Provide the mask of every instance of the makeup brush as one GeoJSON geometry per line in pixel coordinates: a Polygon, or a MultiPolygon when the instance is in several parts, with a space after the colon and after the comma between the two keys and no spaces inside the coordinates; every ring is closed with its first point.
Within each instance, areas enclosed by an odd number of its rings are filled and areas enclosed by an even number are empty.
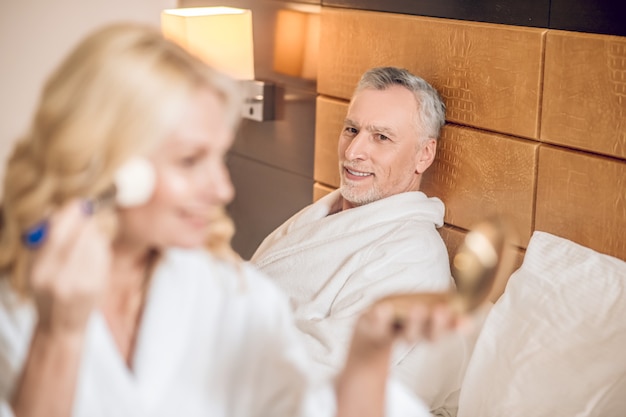
{"type": "MultiPolygon", "coordinates": [[[[112,187],[96,198],[85,200],[83,206],[86,213],[93,214],[103,207],[115,204],[119,207],[126,208],[139,206],[145,204],[151,197],[154,191],[156,182],[156,174],[153,166],[147,159],[140,157],[133,157],[121,166],[116,172],[114,176],[114,183],[112,187]]],[[[41,246],[45,241],[49,227],[49,223],[48,219],[44,219],[25,231],[21,237],[25,246],[31,249],[35,249],[41,246]]]]}

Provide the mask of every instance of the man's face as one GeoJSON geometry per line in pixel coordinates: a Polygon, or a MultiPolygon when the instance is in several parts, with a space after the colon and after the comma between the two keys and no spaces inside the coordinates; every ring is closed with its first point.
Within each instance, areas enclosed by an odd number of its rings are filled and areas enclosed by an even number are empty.
{"type": "Polygon", "coordinates": [[[417,104],[412,92],[401,86],[394,86],[384,90],[366,89],[356,93],[351,102],[339,141],[339,163],[342,195],[344,199],[344,209],[369,203],[402,192],[419,190],[420,174],[431,164],[435,150],[435,140],[430,138],[426,145],[420,145],[417,128],[417,104]]]}

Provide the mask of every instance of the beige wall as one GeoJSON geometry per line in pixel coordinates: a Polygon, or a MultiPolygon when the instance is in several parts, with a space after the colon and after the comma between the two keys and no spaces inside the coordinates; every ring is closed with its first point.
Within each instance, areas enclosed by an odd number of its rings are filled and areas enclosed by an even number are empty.
{"type": "Polygon", "coordinates": [[[45,79],[68,51],[88,32],[105,23],[122,20],[139,21],[158,25],[162,9],[176,6],[177,0],[44,0],[1,0],[0,6],[0,176],[3,176],[6,158],[16,138],[26,130],[45,79]]]}

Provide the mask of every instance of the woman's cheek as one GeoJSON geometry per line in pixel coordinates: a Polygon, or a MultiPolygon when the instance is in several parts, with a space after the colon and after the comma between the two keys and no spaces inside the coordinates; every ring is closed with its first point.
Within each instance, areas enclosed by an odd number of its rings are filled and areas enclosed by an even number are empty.
{"type": "Polygon", "coordinates": [[[190,187],[190,181],[183,175],[179,173],[170,171],[162,174],[160,180],[157,184],[156,191],[156,196],[158,200],[172,200],[173,203],[178,199],[187,195],[190,187]]]}

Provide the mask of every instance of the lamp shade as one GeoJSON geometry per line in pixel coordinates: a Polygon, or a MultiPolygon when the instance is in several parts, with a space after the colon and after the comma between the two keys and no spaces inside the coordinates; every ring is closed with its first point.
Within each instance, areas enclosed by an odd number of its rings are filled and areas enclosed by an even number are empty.
{"type": "Polygon", "coordinates": [[[317,79],[317,59],[319,47],[319,14],[284,9],[278,11],[276,25],[274,51],[274,71],[281,73],[307,79],[317,79]]]}
{"type": "Polygon", "coordinates": [[[191,53],[197,56],[213,67],[237,79],[244,80],[254,80],[254,72],[253,42],[252,25],[252,15],[250,10],[227,7],[197,7],[193,8],[168,9],[161,12],[161,27],[164,36],[179,44],[191,53]]]}

